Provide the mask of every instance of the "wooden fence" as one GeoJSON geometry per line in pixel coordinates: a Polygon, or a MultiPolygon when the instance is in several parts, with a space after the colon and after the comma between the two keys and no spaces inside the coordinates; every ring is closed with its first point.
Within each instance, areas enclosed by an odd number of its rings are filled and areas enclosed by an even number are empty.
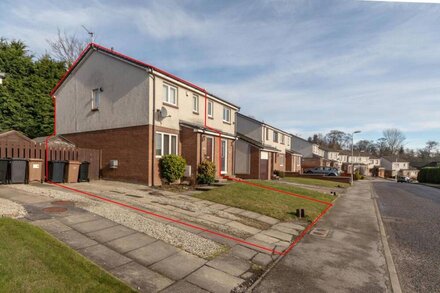
{"type": "MultiPolygon", "coordinates": [[[[82,162],[87,161],[90,163],[89,168],[89,179],[94,180],[99,179],[100,168],[101,166],[101,152],[100,150],[71,147],[53,145],[49,145],[48,154],[48,160],[73,160],[82,162]]],[[[0,140],[0,158],[18,158],[29,159],[34,158],[43,160],[42,175],[44,179],[45,171],[45,159],[46,151],[44,143],[21,143],[4,141],[0,140]]]]}

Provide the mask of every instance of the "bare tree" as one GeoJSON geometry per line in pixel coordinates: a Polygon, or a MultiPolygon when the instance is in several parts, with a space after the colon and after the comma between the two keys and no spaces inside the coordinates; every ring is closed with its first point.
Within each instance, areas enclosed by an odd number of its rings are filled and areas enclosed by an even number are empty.
{"type": "Polygon", "coordinates": [[[391,154],[396,154],[397,151],[403,146],[403,142],[404,142],[406,138],[404,134],[398,129],[394,128],[389,128],[391,129],[385,129],[383,132],[383,137],[387,147],[390,150],[391,154]]]}
{"type": "Polygon", "coordinates": [[[58,60],[65,62],[66,66],[70,67],[80,54],[85,47],[88,41],[81,39],[77,38],[75,34],[69,35],[65,32],[62,33],[58,27],[57,32],[57,38],[54,40],[47,40],[50,47],[50,52],[53,57],[58,60]]]}

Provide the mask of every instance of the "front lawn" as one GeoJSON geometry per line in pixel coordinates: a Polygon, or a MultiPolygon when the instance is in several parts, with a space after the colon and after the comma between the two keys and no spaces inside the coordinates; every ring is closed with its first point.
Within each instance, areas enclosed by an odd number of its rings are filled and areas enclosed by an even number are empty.
{"type": "MultiPolygon", "coordinates": [[[[232,183],[225,186],[195,195],[195,197],[219,203],[252,211],[276,218],[283,221],[291,220],[296,218],[295,214],[297,208],[304,208],[307,216],[308,220],[312,220],[318,216],[327,206],[324,204],[265,189],[259,187],[248,185],[244,183],[232,183]]],[[[332,202],[335,197],[314,191],[305,189],[290,185],[268,181],[256,180],[250,180],[250,182],[306,196],[328,202],[332,202]]]]}
{"type": "Polygon", "coordinates": [[[27,223],[7,218],[0,218],[0,292],[7,292],[129,292],[133,292],[130,288],[93,264],[71,249],[42,230],[27,223]]]}
{"type": "Polygon", "coordinates": [[[324,187],[335,188],[339,187],[346,188],[350,186],[350,184],[346,183],[335,182],[326,180],[312,178],[292,177],[283,177],[282,180],[294,183],[296,183],[314,186],[320,186],[324,187]]]}

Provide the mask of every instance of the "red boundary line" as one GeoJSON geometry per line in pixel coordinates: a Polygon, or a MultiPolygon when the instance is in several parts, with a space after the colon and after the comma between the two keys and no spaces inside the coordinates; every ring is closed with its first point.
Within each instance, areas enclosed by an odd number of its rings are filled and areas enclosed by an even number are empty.
{"type": "Polygon", "coordinates": [[[54,109],[54,132],[45,139],[45,161],[46,168],[45,173],[46,181],[50,184],[79,193],[107,202],[160,218],[218,236],[240,243],[250,246],[256,247],[263,250],[270,251],[274,254],[285,255],[291,251],[295,246],[328,211],[334,204],[327,202],[301,195],[254,183],[240,179],[224,176],[221,172],[221,142],[222,132],[207,125],[207,91],[195,85],[164,71],[130,57],[93,43],[90,43],[83,51],[53,89],[50,94],[52,98],[54,109]],[[53,95],[56,91],[85,55],[92,46],[117,55],[135,63],[150,67],[161,73],[169,76],[177,80],[190,85],[204,92],[205,103],[204,124],[205,128],[217,133],[219,135],[218,139],[219,155],[219,176],[237,182],[265,189],[284,194],[308,200],[327,205],[327,206],[295,239],[286,250],[282,252],[250,242],[225,234],[187,223],[183,221],[164,216],[133,206],[80,190],[49,181],[48,158],[48,142],[50,138],[56,135],[56,97],[53,95]]]}

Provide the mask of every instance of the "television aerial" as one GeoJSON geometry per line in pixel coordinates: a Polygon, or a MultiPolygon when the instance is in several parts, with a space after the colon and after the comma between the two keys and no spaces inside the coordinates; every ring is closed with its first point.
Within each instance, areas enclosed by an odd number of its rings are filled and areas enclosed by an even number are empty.
{"type": "Polygon", "coordinates": [[[90,31],[83,25],[82,26],[87,33],[89,34],[90,38],[90,43],[93,43],[94,41],[94,39],[95,33],[90,31]]]}

